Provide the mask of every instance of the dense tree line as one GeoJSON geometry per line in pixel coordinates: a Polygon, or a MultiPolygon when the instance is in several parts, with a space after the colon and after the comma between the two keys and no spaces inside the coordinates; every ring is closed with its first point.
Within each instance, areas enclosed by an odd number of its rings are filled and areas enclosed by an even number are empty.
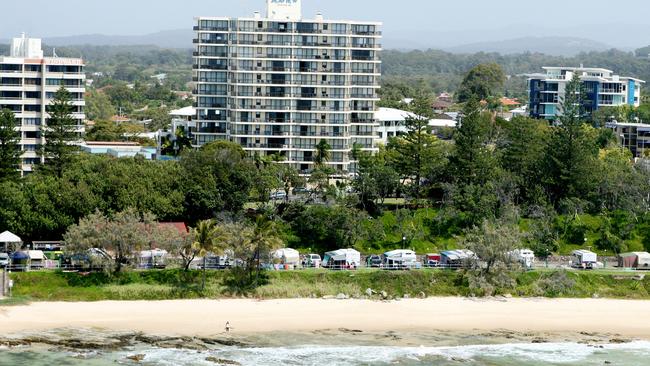
{"type": "Polygon", "coordinates": [[[382,96],[398,100],[404,97],[412,97],[418,92],[427,91],[433,93],[439,93],[445,91],[453,92],[457,90],[464,76],[477,65],[495,63],[501,66],[506,74],[510,76],[502,93],[509,96],[526,98],[526,78],[519,75],[543,72],[542,66],[575,66],[600,67],[610,69],[621,75],[630,76],[650,81],[650,59],[646,54],[642,57],[637,56],[641,50],[636,53],[614,50],[583,53],[573,57],[553,56],[535,53],[528,53],[509,55],[494,53],[456,54],[437,50],[419,50],[406,52],[391,50],[383,51],[382,57],[383,83],[385,87],[382,96]]]}

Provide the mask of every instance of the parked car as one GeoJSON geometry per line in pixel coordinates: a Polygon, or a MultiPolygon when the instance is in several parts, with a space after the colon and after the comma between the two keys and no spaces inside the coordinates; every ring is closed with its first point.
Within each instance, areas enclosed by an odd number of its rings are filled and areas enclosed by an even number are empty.
{"type": "Polygon", "coordinates": [[[293,193],[295,195],[306,194],[310,194],[311,192],[311,190],[305,187],[294,188],[293,193]]]}
{"type": "Polygon", "coordinates": [[[368,268],[380,268],[382,264],[382,260],[381,256],[377,255],[371,255],[366,258],[366,264],[368,268]]]}
{"type": "Polygon", "coordinates": [[[303,256],[302,263],[303,267],[308,268],[319,268],[321,267],[322,259],[320,255],[316,254],[308,254],[303,256]]]}
{"type": "Polygon", "coordinates": [[[5,253],[0,253],[0,268],[3,268],[9,266],[10,262],[10,258],[9,254],[5,253]]]}
{"type": "Polygon", "coordinates": [[[439,254],[428,254],[424,256],[423,257],[423,264],[425,268],[432,268],[439,267],[440,265],[441,259],[441,255],[439,254]]]}
{"type": "Polygon", "coordinates": [[[282,200],[286,199],[287,196],[285,192],[283,191],[279,191],[271,194],[270,197],[271,200],[282,200]]]}

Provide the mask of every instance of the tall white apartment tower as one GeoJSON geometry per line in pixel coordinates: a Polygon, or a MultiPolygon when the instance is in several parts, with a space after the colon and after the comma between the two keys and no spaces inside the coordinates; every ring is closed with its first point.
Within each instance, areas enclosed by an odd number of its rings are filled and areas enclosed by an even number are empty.
{"type": "Polygon", "coordinates": [[[21,170],[23,174],[31,172],[34,165],[43,163],[37,152],[40,146],[46,142],[41,133],[41,127],[47,124],[48,118],[47,107],[51,102],[55,93],[62,85],[66,87],[72,95],[72,103],[74,107],[73,116],[76,122],[77,132],[81,134],[84,130],[84,111],[85,75],[83,71],[83,60],[75,58],[45,57],[41,47],[41,40],[29,38],[23,36],[13,39],[8,57],[0,55],[0,109],[8,109],[14,112],[17,123],[16,128],[20,131],[21,137],[20,143],[22,150],[21,170]]]}
{"type": "Polygon", "coordinates": [[[325,20],[320,14],[313,19],[302,19],[301,0],[267,0],[267,13],[265,18],[259,12],[250,18],[198,17],[195,24],[194,77],[197,114],[196,125],[190,132],[196,147],[222,138],[237,143],[251,154],[268,155],[279,154],[284,156],[284,161],[306,174],[314,167],[315,147],[321,140],[326,140],[331,147],[330,165],[339,171],[351,172],[356,169],[350,153],[355,145],[362,150],[374,151],[378,126],[374,117],[381,72],[380,51],[381,23],[369,22],[325,20]]]}

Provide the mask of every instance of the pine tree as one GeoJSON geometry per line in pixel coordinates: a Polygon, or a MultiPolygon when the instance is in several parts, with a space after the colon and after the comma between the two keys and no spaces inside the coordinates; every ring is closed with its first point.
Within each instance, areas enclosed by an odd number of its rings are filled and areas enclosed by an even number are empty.
{"type": "Polygon", "coordinates": [[[489,142],[490,117],[484,114],[479,103],[476,99],[472,99],[465,104],[461,124],[454,136],[455,146],[455,150],[450,159],[450,167],[452,171],[452,179],[456,182],[462,184],[475,184],[480,185],[484,184],[495,176],[496,170],[498,163],[490,149],[489,142]]]}
{"type": "Polygon", "coordinates": [[[16,122],[14,114],[11,110],[3,109],[0,112],[0,181],[16,178],[19,176],[18,168],[20,163],[21,150],[19,144],[20,136],[20,132],[16,130],[16,122]]]}
{"type": "Polygon", "coordinates": [[[46,126],[43,126],[42,132],[45,139],[45,143],[41,149],[41,155],[46,158],[46,164],[53,173],[60,177],[64,168],[70,161],[78,148],[74,143],[80,140],[76,132],[75,120],[72,115],[74,107],[71,103],[71,95],[68,90],[61,86],[55,94],[52,102],[47,108],[49,116],[46,126]]]}
{"type": "Polygon", "coordinates": [[[433,117],[431,107],[431,100],[427,98],[416,98],[410,106],[410,111],[414,114],[405,118],[404,124],[406,129],[405,133],[394,139],[389,142],[389,148],[393,149],[397,153],[396,168],[403,177],[412,180],[411,192],[415,199],[421,198],[422,194],[422,184],[424,178],[428,178],[432,170],[443,160],[440,143],[436,137],[432,134],[432,130],[429,124],[429,120],[433,117]]]}
{"type": "Polygon", "coordinates": [[[586,100],[583,83],[577,75],[566,85],[565,97],[560,102],[561,115],[558,120],[558,126],[554,128],[547,152],[546,170],[547,184],[551,198],[557,204],[562,200],[568,198],[577,198],[584,199],[591,190],[594,183],[592,174],[596,171],[595,164],[598,153],[598,147],[594,129],[589,126],[584,107],[586,100]]]}

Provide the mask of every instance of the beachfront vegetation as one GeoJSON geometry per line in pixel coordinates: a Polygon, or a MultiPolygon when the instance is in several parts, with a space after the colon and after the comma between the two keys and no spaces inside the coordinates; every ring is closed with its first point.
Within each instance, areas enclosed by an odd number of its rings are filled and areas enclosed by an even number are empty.
{"type": "Polygon", "coordinates": [[[7,179],[15,179],[19,174],[17,169],[20,163],[20,159],[21,151],[19,143],[20,141],[20,132],[15,129],[16,121],[14,113],[6,109],[2,109],[0,112],[0,181],[7,179]]]}
{"type": "MultiPolygon", "coordinates": [[[[389,249],[412,248],[421,254],[472,245],[467,234],[485,225],[518,227],[521,237],[517,246],[531,247],[541,258],[583,247],[611,254],[650,247],[650,219],[649,208],[650,176],[644,164],[635,164],[627,150],[618,147],[610,131],[595,125],[580,107],[580,83],[570,83],[572,100],[564,101],[566,113],[559,126],[521,116],[507,122],[495,116],[489,103],[480,103],[480,97],[494,98],[501,78],[496,65],[478,66],[467,75],[463,120],[450,141],[435,138],[425,122],[431,115],[429,98],[423,93],[409,107],[418,115],[405,121],[409,132],[392,140],[372,156],[355,147],[350,155],[357,161],[359,175],[344,179],[327,164],[330,154],[327,143],[319,144],[315,155],[317,166],[308,180],[283,162],[280,156],[248,156],[239,145],[224,141],[209,144],[198,150],[185,149],[178,160],[162,162],[75,154],[53,171],[45,167],[24,178],[15,177],[0,182],[0,229],[13,231],[27,241],[60,239],[72,227],[93,214],[110,221],[120,213],[131,210],[140,217],[151,215],[159,221],[182,221],[193,227],[203,220],[215,220],[220,225],[232,224],[253,225],[260,214],[273,224],[281,245],[318,253],[351,246],[365,253],[380,253],[389,249]],[[290,193],[281,199],[271,200],[274,192],[290,193]],[[300,195],[291,193],[306,186],[312,189],[300,195]],[[486,85],[479,85],[486,74],[486,85]]],[[[183,252],[192,255],[192,249],[186,245],[183,252]]]]}
{"type": "MultiPolygon", "coordinates": [[[[95,285],[69,286],[80,277],[42,273],[73,297],[77,290],[97,298],[213,296],[244,293],[260,296],[289,296],[292,288],[303,296],[345,293],[359,297],[366,288],[379,289],[388,285],[394,294],[416,293],[454,295],[513,293],[524,295],[591,296],[596,293],[616,294],[609,276],[546,273],[526,274],[516,271],[504,253],[516,248],[531,247],[539,257],[569,253],[572,249],[592,247],[602,253],[615,254],[630,250],[650,249],[650,174],[645,164],[635,164],[629,151],[618,147],[611,131],[602,127],[601,115],[585,114],[582,86],[576,79],[567,85],[567,100],[562,101],[563,116],[558,125],[519,116],[508,122],[497,117],[495,100],[503,94],[505,73],[498,64],[490,63],[471,67],[459,87],[458,101],[462,103],[462,122],[447,141],[433,135],[430,126],[432,95],[419,89],[408,108],[417,115],[406,120],[406,134],[395,138],[371,156],[356,146],[350,154],[358,169],[357,176],[334,170],[329,164],[331,147],[323,140],[315,147],[315,168],[308,179],[282,161],[282,156],[249,156],[239,145],[223,141],[211,143],[198,150],[184,149],[177,160],[163,162],[68,153],[66,131],[60,131],[60,139],[47,130],[53,140],[50,163],[24,178],[14,177],[0,181],[0,230],[11,230],[28,241],[66,239],[68,254],[77,254],[97,247],[113,253],[113,275],[91,274],[95,285]],[[456,248],[473,249],[482,260],[457,273],[381,274],[361,272],[353,274],[280,274],[260,272],[260,263],[271,250],[285,246],[316,253],[352,246],[365,253],[379,253],[392,249],[412,248],[421,254],[456,248]],[[183,272],[153,272],[171,276],[173,281],[138,272],[120,273],[124,264],[131,262],[138,252],[155,246],[166,249],[174,256],[183,258],[183,272]],[[194,287],[196,273],[188,270],[192,259],[210,252],[217,254],[227,251],[242,263],[224,274],[202,272],[201,286],[194,287]],[[187,236],[159,235],[154,221],[184,221],[193,228],[187,236]],[[272,199],[281,190],[287,197],[272,199]],[[293,190],[303,190],[304,194],[291,195],[293,190]]],[[[167,126],[161,104],[179,102],[167,86],[116,83],[90,93],[90,112],[103,120],[119,106],[135,113],[150,114],[155,126],[167,126]],[[146,101],[156,99],[149,110],[146,101]]],[[[60,126],[69,125],[68,99],[61,90],[52,111],[60,126]]],[[[99,122],[89,135],[96,139],[124,134],[111,125],[99,122]]],[[[30,279],[42,274],[16,276],[24,285],[24,295],[41,298],[30,279]]],[[[646,105],[636,110],[619,110],[621,116],[643,115],[646,105]]],[[[121,67],[114,70],[116,76],[127,72],[121,67]]]]}
{"type": "MultiPolygon", "coordinates": [[[[354,272],[330,272],[323,270],[276,272],[265,272],[265,284],[246,292],[232,286],[229,273],[225,271],[207,271],[206,286],[202,287],[202,275],[200,271],[188,272],[181,270],[163,270],[159,271],[133,271],[112,275],[101,273],[86,274],[53,272],[11,273],[15,283],[13,294],[15,298],[27,301],[90,301],[113,300],[152,300],[206,298],[218,299],[244,296],[263,299],[324,297],[342,294],[352,298],[381,298],[384,291],[387,298],[485,295],[480,290],[471,288],[467,279],[462,272],[434,270],[402,272],[374,270],[362,270],[354,272]],[[372,290],[373,295],[368,295],[368,289],[372,290]]],[[[516,297],[544,297],[650,299],[650,278],[640,279],[629,273],[554,271],[523,272],[512,275],[513,287],[495,288],[494,295],[512,295],[516,297]]]]}

